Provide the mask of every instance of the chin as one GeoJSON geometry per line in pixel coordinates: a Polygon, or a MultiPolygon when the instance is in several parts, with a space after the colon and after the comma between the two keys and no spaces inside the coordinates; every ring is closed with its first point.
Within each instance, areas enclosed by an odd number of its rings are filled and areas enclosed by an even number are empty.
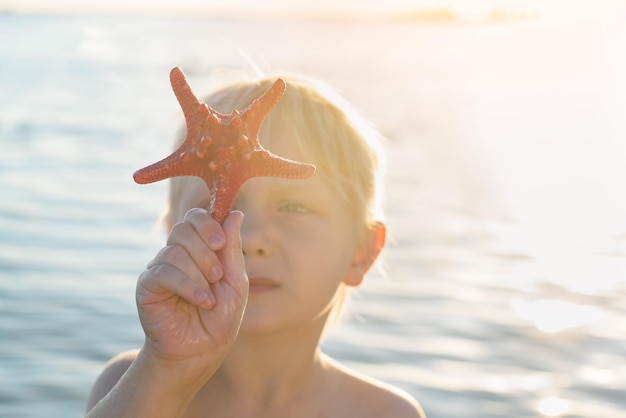
{"type": "Polygon", "coordinates": [[[250,306],[248,306],[244,314],[239,333],[244,335],[255,336],[266,335],[280,331],[281,326],[275,312],[270,312],[265,308],[250,306]]]}

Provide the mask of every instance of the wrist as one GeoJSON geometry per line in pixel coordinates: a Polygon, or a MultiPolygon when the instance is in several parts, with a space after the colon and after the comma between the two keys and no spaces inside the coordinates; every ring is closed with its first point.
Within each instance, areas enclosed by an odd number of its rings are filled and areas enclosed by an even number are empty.
{"type": "Polygon", "coordinates": [[[138,353],[133,361],[114,387],[88,412],[87,417],[92,418],[135,418],[139,417],[162,418],[182,417],[191,401],[213,373],[206,368],[201,372],[188,361],[175,361],[171,359],[165,359],[148,346],[146,344],[138,353]]]}
{"type": "Polygon", "coordinates": [[[135,362],[137,366],[148,373],[159,382],[166,381],[171,385],[173,390],[182,389],[186,392],[199,390],[212,375],[219,366],[219,362],[216,360],[212,362],[204,356],[184,357],[178,357],[165,355],[157,349],[153,348],[150,344],[146,343],[138,353],[135,362]]]}

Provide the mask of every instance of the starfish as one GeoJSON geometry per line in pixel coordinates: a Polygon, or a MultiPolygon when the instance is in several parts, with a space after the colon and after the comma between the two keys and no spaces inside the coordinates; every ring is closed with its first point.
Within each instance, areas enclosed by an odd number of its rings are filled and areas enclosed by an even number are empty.
{"type": "Polygon", "coordinates": [[[210,213],[215,220],[222,223],[230,211],[238,191],[245,181],[251,178],[261,176],[270,176],[297,179],[307,178],[314,174],[315,166],[280,157],[263,148],[259,142],[258,135],[261,125],[265,118],[280,100],[285,90],[285,82],[280,78],[260,97],[256,99],[247,107],[239,111],[235,110],[229,115],[219,113],[198,99],[191,89],[182,71],[177,67],[170,72],[170,81],[176,97],[182,109],[186,124],[186,136],[179,148],[167,157],[153,164],[136,171],[133,176],[136,183],[145,184],[177,176],[196,176],[202,178],[208,186],[211,198],[210,213]]]}

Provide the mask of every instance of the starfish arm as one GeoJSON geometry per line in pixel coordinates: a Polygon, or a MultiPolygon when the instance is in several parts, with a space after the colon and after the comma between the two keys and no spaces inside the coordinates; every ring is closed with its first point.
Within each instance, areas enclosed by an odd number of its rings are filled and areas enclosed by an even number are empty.
{"type": "Polygon", "coordinates": [[[316,167],[311,164],[303,163],[281,157],[264,150],[262,153],[255,153],[251,159],[250,170],[250,177],[259,176],[280,177],[290,179],[302,179],[310,177],[315,173],[316,167]]]}
{"type": "Polygon", "coordinates": [[[193,126],[200,121],[201,116],[206,116],[210,113],[209,109],[194,93],[188,83],[184,74],[180,68],[176,67],[170,71],[170,82],[175,95],[182,109],[188,128],[193,126]]]}
{"type": "Polygon", "coordinates": [[[139,184],[146,184],[177,176],[193,175],[197,175],[199,167],[204,169],[190,154],[184,151],[190,148],[186,140],[180,147],[171,154],[163,159],[136,171],[133,175],[134,180],[139,184]]]}
{"type": "Polygon", "coordinates": [[[146,184],[155,182],[177,176],[196,175],[194,171],[190,168],[186,167],[184,163],[175,155],[170,155],[169,157],[138,170],[133,173],[133,178],[136,183],[141,184],[146,184]]]}
{"type": "Polygon", "coordinates": [[[133,178],[136,183],[141,184],[146,184],[162,180],[171,177],[172,173],[176,172],[177,160],[174,154],[172,154],[164,159],[138,170],[133,173],[133,178]]]}
{"type": "Polygon", "coordinates": [[[284,80],[278,78],[262,96],[254,100],[242,114],[242,116],[245,120],[250,138],[257,138],[261,125],[271,110],[275,107],[282,97],[285,91],[286,87],[284,80]]]}
{"type": "MultiPolygon", "coordinates": [[[[222,175],[217,178],[218,187],[214,187],[214,197],[212,200],[210,209],[211,215],[215,220],[222,224],[228,214],[229,214],[236,197],[237,192],[245,180],[239,176],[233,177],[229,177],[225,175],[222,175]]],[[[208,186],[209,182],[205,180],[208,186]]]]}

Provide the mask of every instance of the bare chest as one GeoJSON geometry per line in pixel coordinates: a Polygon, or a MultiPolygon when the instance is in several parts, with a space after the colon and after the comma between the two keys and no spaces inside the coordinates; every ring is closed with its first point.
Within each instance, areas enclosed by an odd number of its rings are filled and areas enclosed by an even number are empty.
{"type": "Polygon", "coordinates": [[[196,399],[189,407],[183,418],[312,418],[343,418],[353,416],[363,418],[376,417],[372,410],[363,405],[356,405],[349,401],[338,399],[326,399],[322,402],[319,398],[312,400],[304,400],[296,401],[283,405],[270,407],[254,404],[245,399],[226,401],[226,399],[210,401],[206,399],[201,400],[196,399]]]}

